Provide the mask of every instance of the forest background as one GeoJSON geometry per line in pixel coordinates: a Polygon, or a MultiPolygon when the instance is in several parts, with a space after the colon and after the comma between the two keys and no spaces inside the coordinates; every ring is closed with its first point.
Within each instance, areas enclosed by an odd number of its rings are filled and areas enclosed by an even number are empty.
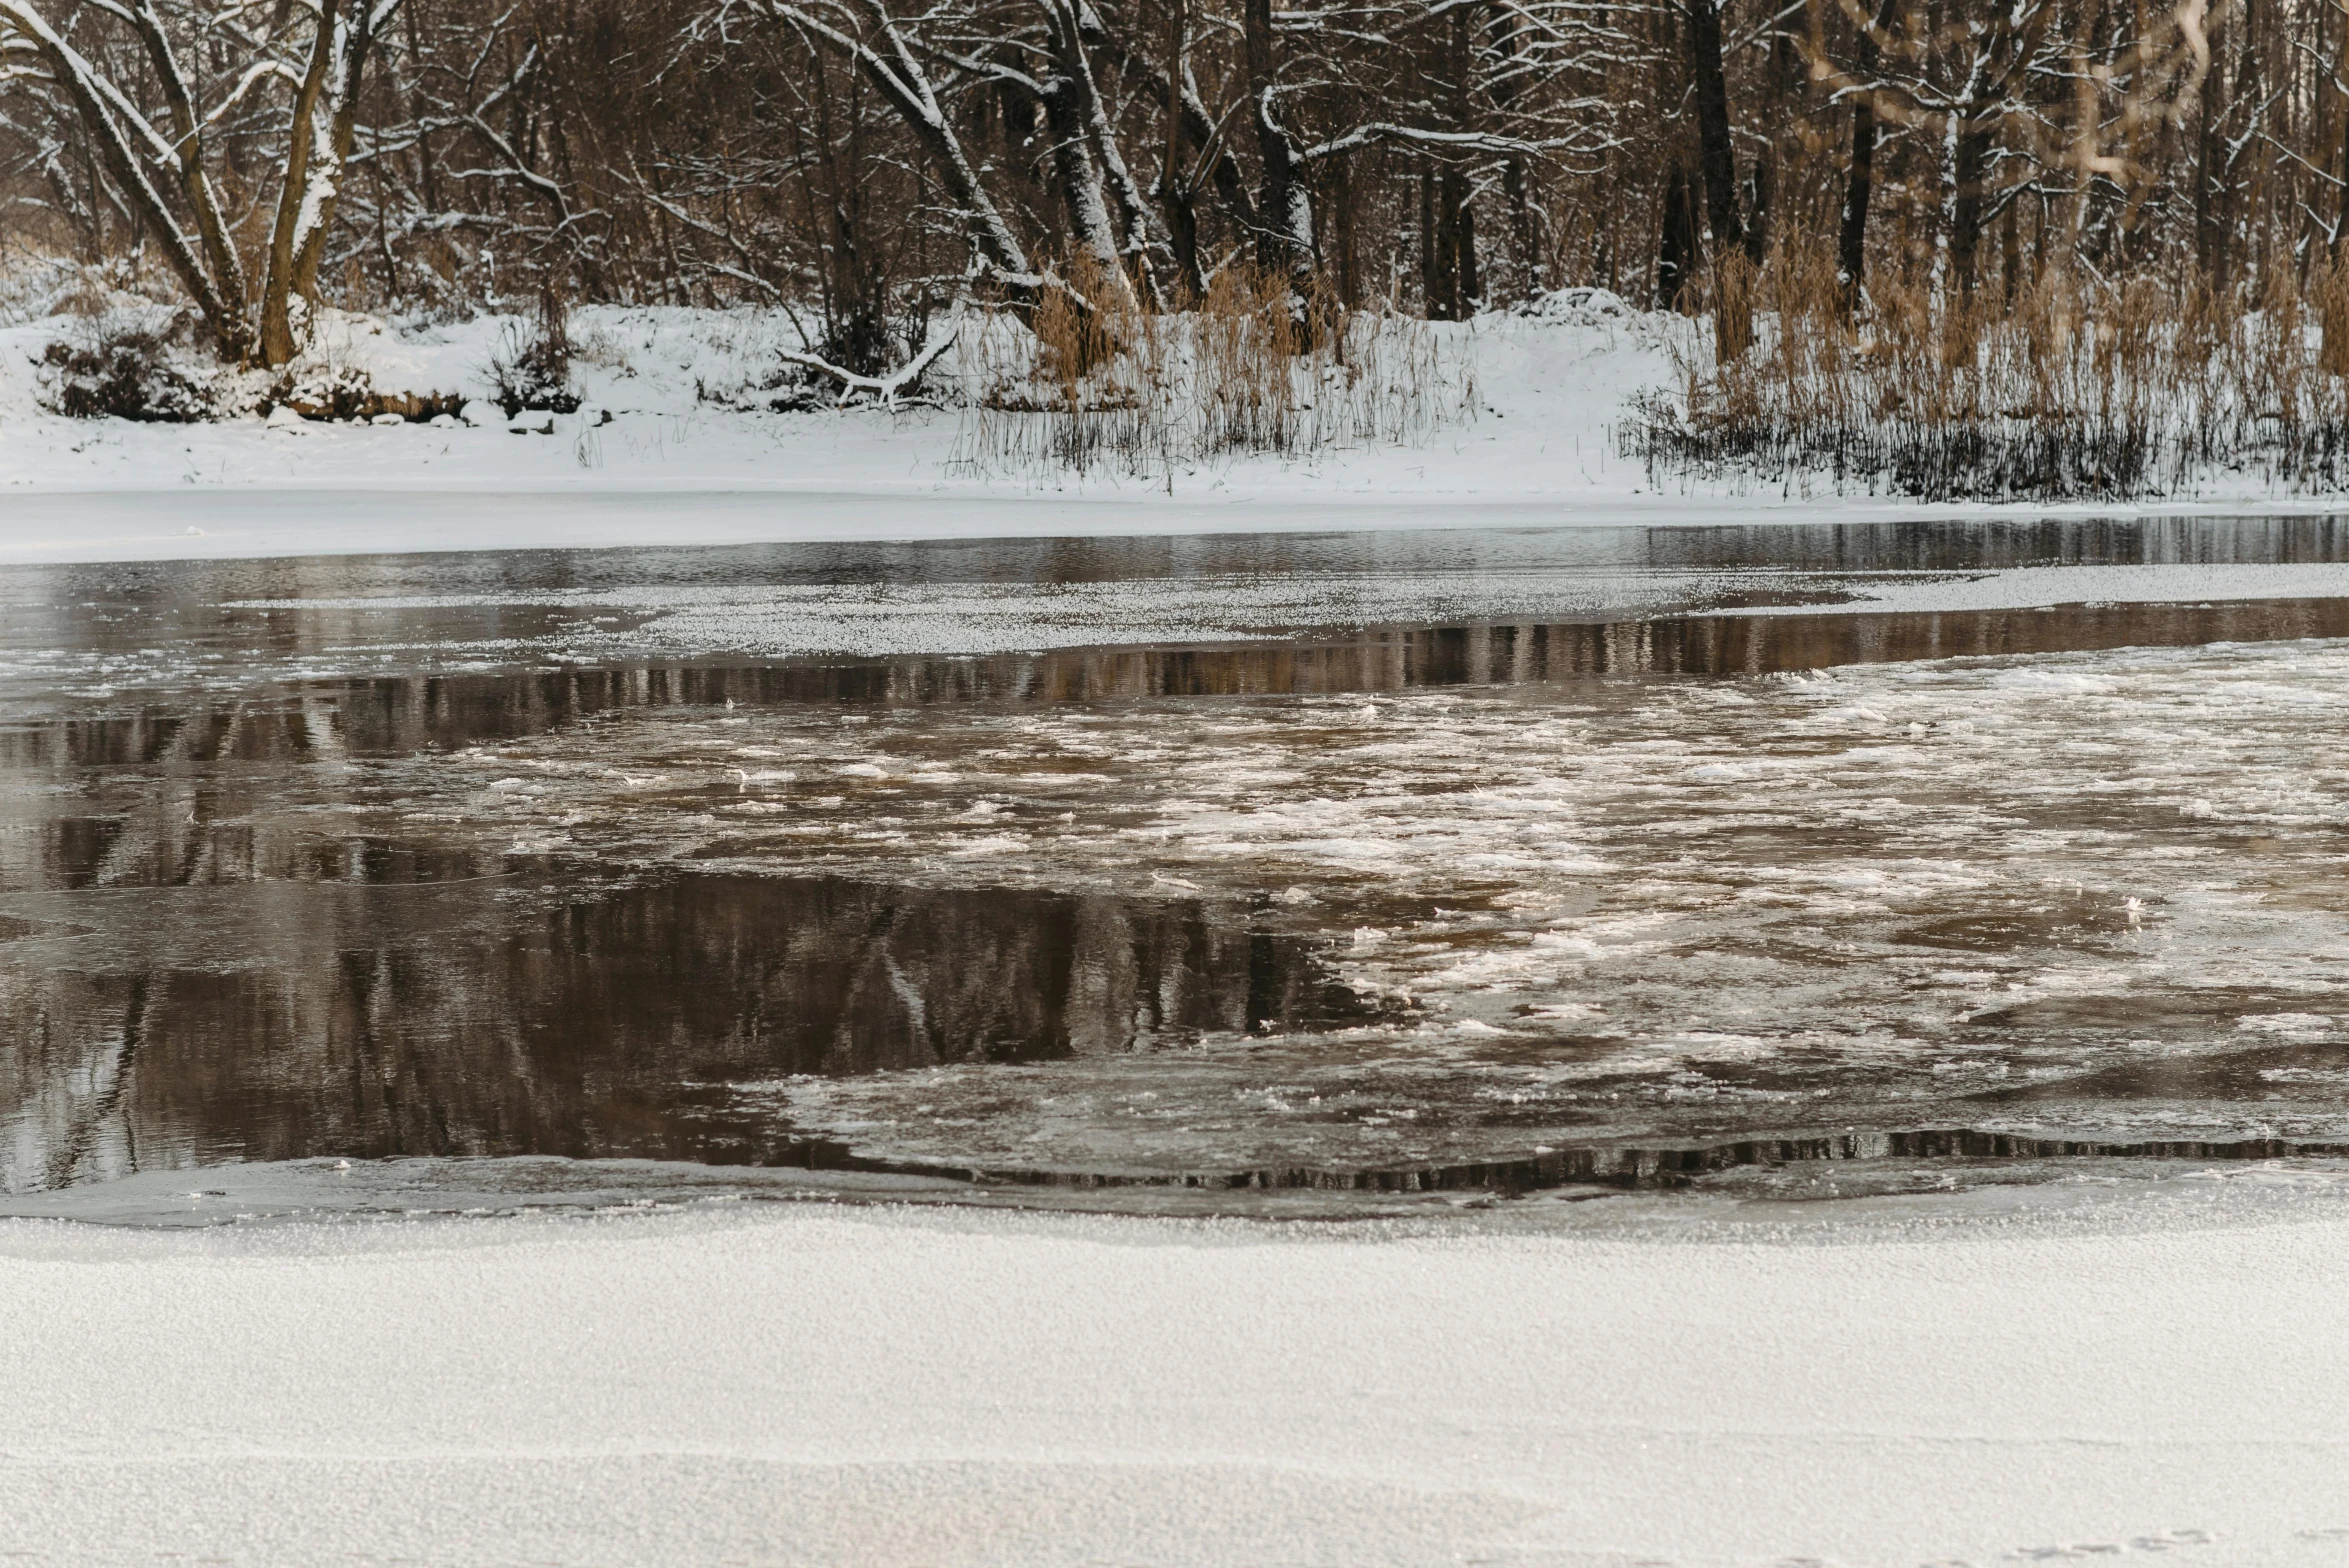
{"type": "Polygon", "coordinates": [[[2328,0],[1796,0],[1792,1],[1423,0],[1318,6],[1251,0],[531,0],[486,9],[439,0],[0,0],[0,184],[9,264],[73,259],[125,288],[184,303],[211,353],[249,367],[293,360],[316,304],[444,319],[525,300],[790,307],[809,363],[847,388],[897,391],[945,316],[975,301],[1065,336],[1065,388],[1127,341],[1099,324],[1214,308],[1285,320],[1286,351],[1305,352],[1350,312],[1454,321],[1583,285],[1705,323],[1680,396],[1633,421],[1630,444],[1673,461],[1902,469],[1911,490],[2063,490],[2256,452],[2287,477],[2332,476],[2349,358],[2349,291],[2336,282],[2349,215],[2349,9],[2328,0]]]}

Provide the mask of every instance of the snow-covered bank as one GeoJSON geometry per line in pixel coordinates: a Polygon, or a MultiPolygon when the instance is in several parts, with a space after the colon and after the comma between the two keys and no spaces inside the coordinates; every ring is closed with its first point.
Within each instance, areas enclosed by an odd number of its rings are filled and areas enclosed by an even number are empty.
{"type": "Polygon", "coordinates": [[[913,1564],[1286,1564],[1943,1562],[2158,1552],[2218,1565],[2338,1563],[2348,1549],[2349,1221],[2226,1220],[2224,1206],[2200,1226],[2081,1234],[2024,1226],[1688,1240],[1423,1235],[1001,1215],[809,1210],[140,1234],[22,1222],[0,1227],[0,1296],[12,1342],[0,1365],[0,1552],[42,1563],[114,1563],[163,1551],[251,1564],[363,1561],[913,1564]]]}
{"type": "MultiPolygon", "coordinates": [[[[1656,321],[1614,317],[1550,321],[1502,317],[1426,327],[1456,371],[1442,398],[1446,413],[1423,444],[1357,447],[1196,463],[1169,480],[1098,469],[1085,476],[985,455],[964,407],[772,412],[779,350],[799,346],[786,318],[774,313],[602,308],[576,312],[574,383],[589,416],[556,418],[551,435],[510,433],[504,422],[371,425],[241,417],[196,425],[65,419],[43,409],[41,354],[78,325],[55,317],[0,329],[0,490],[254,488],[862,492],[894,495],[1160,497],[1194,500],[1405,495],[1633,495],[1648,486],[1643,471],[1615,455],[1610,426],[1631,394],[1669,374],[1656,321]]],[[[377,321],[337,316],[321,329],[317,375],[365,381],[379,392],[488,398],[492,364],[518,325],[501,317],[401,333],[377,321]]]]}
{"type": "MultiPolygon", "coordinates": [[[[52,318],[0,329],[0,563],[513,547],[1397,527],[1883,520],[1996,512],[1861,495],[1806,495],[1776,486],[1653,484],[1642,466],[1618,454],[1617,431],[1634,396],[1671,379],[1666,319],[1601,314],[1429,324],[1455,363],[1473,366],[1468,415],[1441,422],[1423,442],[1203,463],[1167,481],[1039,468],[1015,473],[970,460],[972,415],[954,408],[775,413],[756,406],[756,387],[792,339],[779,316],[612,308],[578,312],[580,414],[532,421],[553,434],[510,433],[503,423],[338,424],[249,417],[192,425],[66,419],[42,410],[38,358],[71,324],[52,318]]],[[[513,323],[496,319],[406,332],[340,317],[325,335],[327,359],[389,393],[485,396],[487,367],[513,323]]],[[[2276,494],[2248,479],[2157,503],[2003,509],[2053,515],[2332,510],[2337,500],[2276,494]]]]}

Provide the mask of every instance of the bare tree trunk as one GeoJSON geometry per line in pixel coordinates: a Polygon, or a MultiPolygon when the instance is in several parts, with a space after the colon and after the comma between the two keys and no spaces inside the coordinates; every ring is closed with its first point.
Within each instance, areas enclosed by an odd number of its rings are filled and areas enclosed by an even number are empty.
{"type": "Polygon", "coordinates": [[[1749,345],[1751,313],[1744,295],[1747,279],[1742,257],[1746,233],[1739,215],[1738,191],[1722,56],[1721,20],[1717,0],[1686,0],[1686,45],[1698,112],[1700,161],[1711,247],[1716,357],[1724,364],[1737,357],[1749,345]],[[1735,254],[1740,263],[1736,268],[1723,264],[1735,254]]]}
{"type": "Polygon", "coordinates": [[[1663,205],[1656,285],[1656,305],[1661,310],[1677,309],[1698,260],[1698,240],[1695,195],[1682,164],[1676,161],[1671,168],[1663,205]]]}
{"type": "Polygon", "coordinates": [[[1458,284],[1456,319],[1470,319],[1484,301],[1484,289],[1476,235],[1474,206],[1468,199],[1464,181],[1456,203],[1457,280],[1458,284]]]}
{"type": "Polygon", "coordinates": [[[315,304],[318,292],[317,276],[339,201],[341,185],[355,139],[357,115],[365,68],[375,42],[374,28],[381,19],[368,0],[356,0],[339,49],[340,72],[329,84],[331,112],[309,174],[312,189],[305,197],[305,228],[298,238],[293,286],[296,292],[315,304]]]}
{"type": "Polygon", "coordinates": [[[1782,186],[1786,172],[1793,167],[1791,125],[1803,106],[1805,73],[1799,47],[1780,19],[1771,23],[1769,58],[1762,101],[1764,145],[1752,163],[1746,184],[1750,216],[1745,237],[1746,256],[1757,269],[1763,264],[1768,248],[1775,209],[1785,195],[1782,186]]]}
{"type": "MultiPolygon", "coordinates": [[[[433,153],[430,129],[412,76],[405,97],[406,114],[416,128],[414,152],[416,180],[426,211],[436,213],[443,210],[438,185],[438,162],[433,153]]],[[[404,6],[402,19],[408,54],[412,67],[422,61],[424,52],[417,21],[418,6],[404,6]]]]}
{"type": "Polygon", "coordinates": [[[1423,158],[1419,165],[1417,182],[1418,209],[1417,234],[1422,312],[1427,319],[1443,319],[1448,313],[1448,300],[1441,288],[1438,267],[1437,204],[1435,175],[1431,164],[1423,158]]]}
{"type": "Polygon", "coordinates": [[[884,290],[868,263],[862,241],[865,226],[858,211],[859,117],[851,116],[848,134],[843,138],[835,122],[828,62],[819,57],[813,63],[819,87],[814,107],[816,147],[810,156],[801,127],[794,123],[791,134],[800,151],[802,203],[811,229],[828,236],[822,265],[816,272],[824,333],[815,350],[823,359],[860,375],[885,375],[891,351],[884,290]],[[820,204],[813,176],[819,169],[823,177],[820,204]],[[841,156],[841,143],[847,143],[847,158],[841,156]]]}
{"type": "Polygon", "coordinates": [[[1874,159],[1878,136],[1873,95],[1874,81],[1881,64],[1880,36],[1890,25],[1900,0],[1881,0],[1871,26],[1862,29],[1855,47],[1854,72],[1859,84],[1853,95],[1852,141],[1840,216],[1838,267],[1846,314],[1857,308],[1865,283],[1867,225],[1873,190],[1874,159]]]}
{"type": "Polygon", "coordinates": [[[207,270],[197,248],[174,219],[163,198],[150,181],[107,96],[111,84],[25,0],[0,0],[0,20],[28,44],[72,107],[87,140],[95,145],[98,163],[129,217],[156,238],[171,272],[197,306],[224,357],[240,358],[247,341],[242,299],[229,295],[207,270]]]}
{"type": "Polygon", "coordinates": [[[1191,191],[1177,184],[1170,188],[1162,179],[1161,211],[1168,227],[1173,262],[1183,295],[1193,301],[1205,293],[1206,283],[1199,261],[1197,216],[1191,191]]]}
{"type": "Polygon", "coordinates": [[[1188,0],[1169,0],[1164,80],[1161,85],[1165,136],[1157,192],[1168,235],[1178,288],[1193,301],[1204,295],[1206,286],[1199,260],[1194,177],[1188,167],[1186,106],[1183,86],[1188,74],[1188,0]]]}
{"type": "Polygon", "coordinates": [[[1058,186],[1072,243],[1106,279],[1122,277],[1116,230],[1111,221],[1099,175],[1092,156],[1077,82],[1063,70],[1044,83],[1041,97],[1055,181],[1058,186]]]}
{"type": "Polygon", "coordinates": [[[263,364],[273,367],[288,363],[300,349],[290,316],[310,165],[317,149],[316,116],[318,102],[335,67],[342,0],[324,0],[315,20],[309,63],[294,98],[283,182],[268,247],[259,311],[259,352],[263,364]]]}
{"type": "Polygon", "coordinates": [[[1951,167],[1952,194],[1949,252],[1953,284],[1961,295],[1970,297],[1975,289],[1982,218],[1985,205],[1985,179],[1991,135],[1983,104],[1975,103],[1962,110],[1953,145],[1951,167]]]}
{"type": "MultiPolygon", "coordinates": [[[[1100,26],[1097,11],[1088,5],[1079,12],[1087,42],[1096,57],[1112,62],[1133,90],[1149,94],[1169,104],[1174,168],[1203,163],[1205,177],[1223,208],[1241,230],[1252,233],[1258,228],[1255,205],[1248,195],[1245,176],[1190,81],[1187,62],[1188,0],[1180,0],[1169,19],[1170,34],[1182,33],[1172,40],[1167,71],[1160,72],[1118,36],[1100,26]]],[[[1185,203],[1196,201],[1199,175],[1195,170],[1180,190],[1185,203]]],[[[1163,184],[1160,193],[1162,205],[1170,196],[1163,184]]]]}
{"type": "Polygon", "coordinates": [[[2221,228],[2223,161],[2218,109],[2219,87],[2216,62],[2224,15],[2223,11],[2212,16],[2209,39],[2213,61],[2200,87],[2195,108],[2195,163],[2192,217],[2196,265],[2202,280],[2215,291],[2223,286],[2224,238],[2221,228]]]}
{"type": "MultiPolygon", "coordinates": [[[[1482,296],[1472,205],[1472,187],[1460,163],[1446,163],[1441,191],[1451,259],[1450,271],[1453,283],[1452,318],[1468,319],[1482,296]]],[[[1478,7],[1471,1],[1457,5],[1450,15],[1447,79],[1452,129],[1464,136],[1478,129],[1475,111],[1475,31],[1478,24],[1478,7]]]]}
{"type": "Polygon", "coordinates": [[[1740,220],[1737,181],[1722,54],[1721,18],[1717,0],[1685,0],[1687,58],[1695,91],[1706,215],[1715,256],[1744,244],[1744,229],[1740,220]]]}
{"type": "Polygon", "coordinates": [[[1106,197],[1114,222],[1111,234],[1113,261],[1125,286],[1137,291],[1156,305],[1163,305],[1150,258],[1151,235],[1148,213],[1138,185],[1128,168],[1099,91],[1080,18],[1085,0],[1045,0],[1059,72],[1081,127],[1081,145],[1085,150],[1096,203],[1106,197]]]}
{"type": "Polygon", "coordinates": [[[1518,286],[1529,297],[1541,294],[1548,288],[1538,219],[1531,202],[1526,168],[1523,158],[1512,158],[1504,165],[1503,187],[1510,218],[1510,237],[1516,265],[1518,286]]]}
{"type": "MultiPolygon", "coordinates": [[[[221,295],[241,307],[248,288],[241,259],[229,238],[207,165],[204,124],[153,0],[141,0],[128,14],[147,51],[154,74],[170,114],[182,192],[194,223],[206,266],[221,295]]],[[[241,340],[249,331],[239,322],[234,335],[241,340]]],[[[240,340],[235,351],[241,355],[244,346],[240,340]]]]}
{"type": "Polygon", "coordinates": [[[1243,54],[1249,106],[1259,156],[1260,180],[1256,206],[1258,263],[1268,271],[1285,274],[1301,296],[1313,281],[1315,266],[1310,199],[1303,181],[1296,146],[1276,114],[1276,43],[1272,28],[1270,0],[1244,0],[1243,54]]]}
{"type": "Polygon", "coordinates": [[[1355,155],[1350,152],[1334,155],[1330,160],[1326,188],[1335,260],[1335,284],[1340,302],[1348,308],[1357,307],[1362,299],[1358,266],[1358,194],[1355,183],[1355,155]]]}
{"type": "Polygon", "coordinates": [[[2007,204],[2001,229],[2002,239],[2001,274],[2004,308],[2011,314],[2017,302],[2022,264],[2019,231],[2020,201],[2007,204]]]}
{"type": "MultiPolygon", "coordinates": [[[[2345,177],[2340,186],[2329,238],[2328,251],[2336,258],[2340,253],[2344,237],[2349,234],[2349,177],[2345,177]]],[[[2341,131],[2342,143],[2339,154],[2341,168],[2349,171],[2349,102],[2344,102],[2341,131]]],[[[2344,19],[2344,27],[2349,30],[2349,19],[2344,19]]]]}
{"type": "Polygon", "coordinates": [[[1460,322],[1461,310],[1461,175],[1450,163],[1435,170],[1435,302],[1439,306],[1427,314],[1441,322],[1460,322]]]}

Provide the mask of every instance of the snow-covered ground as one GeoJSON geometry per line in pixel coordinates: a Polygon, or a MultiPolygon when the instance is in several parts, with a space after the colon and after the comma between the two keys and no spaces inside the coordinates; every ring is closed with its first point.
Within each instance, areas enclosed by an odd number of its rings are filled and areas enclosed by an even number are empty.
{"type": "MultiPolygon", "coordinates": [[[[459,429],[234,419],[200,426],[69,420],[42,411],[38,357],[48,343],[72,336],[79,323],[52,317],[0,329],[0,487],[94,490],[196,487],[579,491],[698,490],[953,496],[1063,494],[1165,499],[1166,483],[1098,471],[1086,477],[968,462],[967,415],[955,408],[767,413],[758,384],[784,369],[776,352],[800,341],[781,314],[656,308],[585,308],[573,317],[575,383],[591,418],[559,420],[554,436],[510,434],[502,417],[459,429]]],[[[1203,465],[1174,479],[1176,499],[1453,496],[1548,497],[1567,489],[1627,497],[1648,483],[1638,466],[1615,456],[1608,429],[1629,393],[1669,377],[1664,318],[1594,316],[1552,322],[1493,315],[1473,324],[1436,324],[1446,385],[1432,398],[1460,414],[1423,444],[1203,465]]],[[[320,331],[313,359],[368,374],[377,390],[491,396],[488,367],[521,324],[503,316],[402,331],[369,318],[333,316],[320,331]]]]}
{"type": "Polygon", "coordinates": [[[2349,1559],[2349,1224],[2315,1179],[2256,1172],[2161,1193],[2158,1227],[2090,1215],[2036,1224],[1884,1208],[1861,1233],[1748,1225],[1647,1234],[1430,1234],[910,1211],[777,1209],[139,1234],[25,1222],[0,1230],[0,1289],[10,1348],[0,1360],[0,1554],[31,1563],[525,1563],[1053,1565],[1902,1565],[2077,1559],[2313,1567],[2349,1559]]]}
{"type": "MultiPolygon", "coordinates": [[[[78,326],[49,316],[0,328],[0,561],[248,556],[387,550],[1047,534],[1781,520],[1868,520],[1959,512],[1897,499],[1669,481],[1660,488],[1617,445],[1630,399],[1675,377],[1668,341],[1677,318],[1583,311],[1428,325],[1446,384],[1427,399],[1452,414],[1417,442],[1195,464],[1167,479],[973,462],[975,415],[956,408],[775,413],[742,406],[799,340],[781,315],[599,306],[575,312],[576,378],[589,407],[543,433],[512,434],[502,419],[433,428],[233,419],[203,426],[68,420],[42,411],[39,354],[78,326]]],[[[368,373],[377,390],[486,395],[488,365],[519,325],[511,317],[401,330],[364,318],[333,316],[319,332],[318,362],[368,373]]],[[[2045,511],[2320,510],[2325,499],[2274,495],[2246,481],[2154,505],[2053,507],[2045,511]]]]}

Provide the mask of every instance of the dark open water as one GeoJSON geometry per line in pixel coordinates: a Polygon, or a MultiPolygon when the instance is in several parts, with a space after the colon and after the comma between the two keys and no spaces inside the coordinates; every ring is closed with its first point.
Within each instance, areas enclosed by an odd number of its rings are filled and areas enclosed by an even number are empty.
{"type": "Polygon", "coordinates": [[[263,1161],[298,1207],[379,1204],[422,1183],[477,1194],[881,1191],[1214,1210],[1307,1193],[1315,1208],[1665,1188],[1783,1193],[1901,1191],[2200,1161],[2349,1158],[2349,527],[2328,518],[1026,541],[25,568],[0,578],[0,1191],[14,1210],[151,1218],[190,1213],[263,1161]],[[1821,609],[1892,588],[1947,600],[1939,610],[1821,609]]]}

